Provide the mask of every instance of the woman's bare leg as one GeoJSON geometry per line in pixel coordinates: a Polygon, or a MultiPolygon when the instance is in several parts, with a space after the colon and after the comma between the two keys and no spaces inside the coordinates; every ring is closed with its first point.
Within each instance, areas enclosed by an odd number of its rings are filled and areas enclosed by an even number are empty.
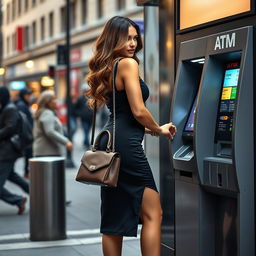
{"type": "Polygon", "coordinates": [[[103,234],[102,238],[102,242],[103,254],[105,256],[121,256],[122,249],[122,245],[123,237],[121,236],[111,235],[107,235],[103,234]]]}
{"type": "Polygon", "coordinates": [[[141,251],[143,256],[160,256],[161,230],[162,212],[159,195],[156,191],[152,190],[154,189],[145,188],[142,201],[141,210],[142,225],[141,236],[141,251]]]}

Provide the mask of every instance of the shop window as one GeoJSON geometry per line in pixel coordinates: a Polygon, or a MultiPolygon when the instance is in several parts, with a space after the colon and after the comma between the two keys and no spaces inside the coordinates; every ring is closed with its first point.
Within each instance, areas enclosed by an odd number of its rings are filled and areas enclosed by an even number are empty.
{"type": "Polygon", "coordinates": [[[54,33],[54,14],[52,11],[49,15],[49,37],[52,38],[54,33]]]}
{"type": "Polygon", "coordinates": [[[87,20],[87,15],[88,1],[86,0],[80,0],[82,1],[81,3],[82,5],[81,10],[82,14],[81,12],[82,21],[82,24],[86,24],[87,20]]]}

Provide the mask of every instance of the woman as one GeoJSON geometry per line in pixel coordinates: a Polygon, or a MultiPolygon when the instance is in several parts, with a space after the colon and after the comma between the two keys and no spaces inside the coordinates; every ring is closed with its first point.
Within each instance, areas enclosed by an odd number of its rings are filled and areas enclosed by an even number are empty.
{"type": "Polygon", "coordinates": [[[34,136],[33,151],[34,156],[65,156],[66,151],[65,146],[68,150],[72,150],[73,146],[71,141],[63,135],[63,130],[62,125],[55,113],[56,105],[57,107],[57,102],[56,97],[53,91],[47,90],[42,93],[39,98],[37,104],[38,104],[38,108],[35,114],[34,136]]]}
{"type": "Polygon", "coordinates": [[[149,91],[147,86],[139,76],[139,62],[136,53],[142,49],[142,41],[138,25],[128,18],[120,17],[113,17],[106,24],[102,33],[96,42],[96,49],[94,55],[89,63],[89,73],[87,79],[90,88],[87,93],[89,97],[88,103],[92,108],[96,101],[98,107],[102,106],[106,103],[109,109],[112,113],[104,129],[112,131],[113,121],[113,117],[112,108],[113,104],[112,93],[112,72],[114,63],[119,60],[116,77],[116,86],[115,90],[116,96],[116,139],[115,148],[121,155],[121,168],[117,188],[111,188],[101,187],[101,194],[102,203],[101,207],[101,228],[103,248],[103,252],[105,256],[117,256],[121,255],[123,236],[136,236],[138,223],[142,220],[141,243],[142,256],[160,256],[160,230],[162,213],[159,196],[153,177],[151,170],[141,144],[145,133],[157,136],[164,135],[170,140],[175,135],[176,129],[171,123],[160,126],[156,123],[152,116],[145,106],[145,102],[149,95],[149,91]]]}

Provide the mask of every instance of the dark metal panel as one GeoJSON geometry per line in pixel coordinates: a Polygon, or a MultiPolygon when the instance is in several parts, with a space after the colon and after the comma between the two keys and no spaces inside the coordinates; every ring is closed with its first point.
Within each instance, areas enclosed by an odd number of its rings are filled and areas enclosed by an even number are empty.
{"type": "MultiPolygon", "coordinates": [[[[170,108],[174,86],[175,74],[175,0],[162,0],[159,9],[159,38],[160,60],[160,68],[159,72],[160,86],[159,91],[160,89],[160,125],[169,122],[170,112],[170,108]]],[[[160,140],[160,193],[163,211],[162,234],[162,243],[169,247],[174,248],[175,241],[174,240],[174,211],[175,213],[174,204],[174,175],[170,160],[169,143],[164,136],[160,140]]],[[[171,255],[170,254],[162,254],[164,255],[171,255]]]]}
{"type": "Polygon", "coordinates": [[[218,33],[223,32],[230,30],[252,25],[252,26],[256,26],[256,21],[255,16],[256,15],[248,17],[244,17],[238,20],[225,22],[221,23],[221,24],[198,30],[191,32],[191,31],[187,33],[183,34],[178,34],[176,37],[176,59],[178,60],[179,49],[180,45],[181,42],[190,40],[218,33]]]}

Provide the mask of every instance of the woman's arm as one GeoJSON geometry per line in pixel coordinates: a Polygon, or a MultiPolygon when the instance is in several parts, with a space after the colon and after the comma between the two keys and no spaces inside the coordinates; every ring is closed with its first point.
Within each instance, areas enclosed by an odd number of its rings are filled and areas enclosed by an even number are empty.
{"type": "Polygon", "coordinates": [[[118,68],[118,72],[117,75],[119,75],[123,82],[128,99],[131,110],[135,119],[142,125],[147,128],[146,133],[150,133],[150,134],[158,136],[162,134],[168,136],[168,138],[172,138],[173,135],[170,133],[170,129],[174,126],[171,123],[161,126],[158,125],[151,114],[146,107],[143,101],[141,89],[139,81],[139,70],[138,63],[134,59],[130,58],[125,58],[120,61],[118,68]]]}

